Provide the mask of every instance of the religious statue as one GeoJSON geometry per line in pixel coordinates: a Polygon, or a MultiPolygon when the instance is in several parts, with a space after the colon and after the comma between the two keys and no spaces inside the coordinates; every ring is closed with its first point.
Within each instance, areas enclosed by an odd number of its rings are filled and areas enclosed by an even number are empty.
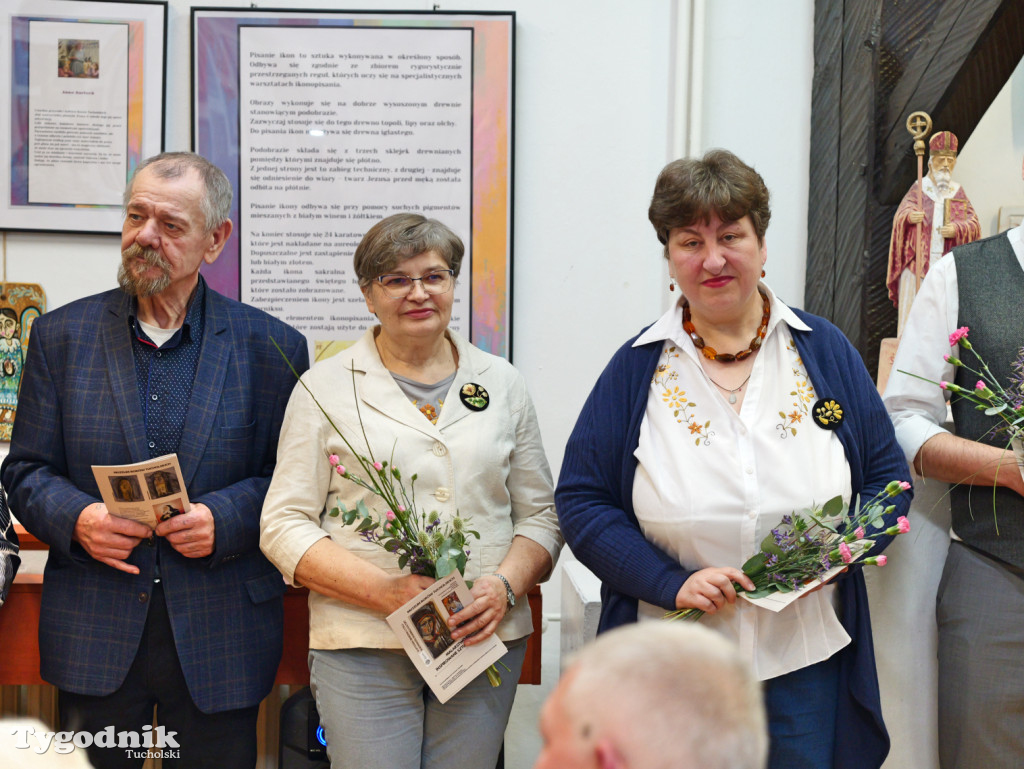
{"type": "Polygon", "coordinates": [[[919,165],[919,178],[903,198],[895,214],[890,244],[887,284],[890,298],[898,308],[898,336],[902,331],[918,288],[931,263],[955,247],[977,240],[981,234],[979,220],[962,187],[951,179],[955,165],[958,147],[957,137],[948,130],[934,133],[929,143],[928,174],[922,178],[919,165]],[[925,255],[923,259],[918,258],[919,252],[925,255]]]}

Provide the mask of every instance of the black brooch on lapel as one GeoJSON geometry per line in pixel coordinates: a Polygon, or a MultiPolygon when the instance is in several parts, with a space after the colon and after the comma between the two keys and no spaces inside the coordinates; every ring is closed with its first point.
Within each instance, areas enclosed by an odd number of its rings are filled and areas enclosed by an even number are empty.
{"type": "Polygon", "coordinates": [[[830,398],[822,398],[815,403],[812,409],[812,415],[816,424],[823,429],[833,431],[837,429],[844,418],[844,410],[842,405],[834,399],[830,398]]]}
{"type": "Polygon", "coordinates": [[[459,396],[461,401],[470,409],[474,411],[481,411],[486,409],[489,404],[489,396],[485,388],[478,384],[472,383],[468,383],[462,386],[459,396]]]}

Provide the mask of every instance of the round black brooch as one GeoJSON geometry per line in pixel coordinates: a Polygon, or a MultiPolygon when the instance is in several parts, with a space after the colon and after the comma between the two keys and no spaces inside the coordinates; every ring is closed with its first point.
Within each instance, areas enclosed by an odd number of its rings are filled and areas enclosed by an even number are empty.
{"type": "Polygon", "coordinates": [[[474,411],[481,411],[487,408],[489,404],[489,396],[485,388],[478,384],[472,383],[467,383],[461,387],[459,398],[466,406],[466,407],[474,411]]]}
{"type": "Polygon", "coordinates": [[[834,399],[830,398],[822,398],[815,403],[812,409],[812,416],[816,424],[821,428],[826,430],[833,431],[837,429],[844,418],[844,410],[842,405],[834,399]]]}

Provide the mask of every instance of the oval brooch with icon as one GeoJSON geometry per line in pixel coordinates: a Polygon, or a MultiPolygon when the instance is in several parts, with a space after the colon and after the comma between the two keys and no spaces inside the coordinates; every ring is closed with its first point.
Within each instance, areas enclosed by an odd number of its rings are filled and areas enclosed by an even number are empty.
{"type": "Polygon", "coordinates": [[[830,398],[822,398],[815,403],[812,410],[813,418],[820,428],[832,431],[838,429],[844,417],[843,408],[839,402],[830,398]]]}
{"type": "Polygon", "coordinates": [[[487,408],[489,404],[489,396],[485,388],[478,384],[472,383],[468,383],[463,385],[460,391],[460,400],[470,409],[476,411],[481,411],[487,408]]]}

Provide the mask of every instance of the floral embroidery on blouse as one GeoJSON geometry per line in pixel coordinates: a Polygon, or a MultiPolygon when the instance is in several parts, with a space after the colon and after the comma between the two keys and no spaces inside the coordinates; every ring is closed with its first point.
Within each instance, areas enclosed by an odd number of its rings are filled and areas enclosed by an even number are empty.
{"type": "Polygon", "coordinates": [[[793,396],[792,409],[788,414],[784,409],[779,411],[782,422],[775,426],[780,432],[780,438],[785,439],[791,434],[796,437],[797,431],[796,425],[801,423],[804,416],[809,415],[809,405],[815,401],[815,393],[794,342],[791,337],[786,344],[786,348],[791,354],[793,359],[792,372],[795,385],[789,396],[793,396]]]}
{"type": "Polygon", "coordinates": [[[655,371],[652,384],[662,389],[661,397],[666,406],[671,409],[677,422],[686,425],[690,435],[696,436],[694,445],[699,446],[703,440],[704,445],[710,445],[711,439],[715,434],[710,428],[710,419],[700,424],[692,410],[698,405],[691,401],[684,390],[670,384],[678,379],[678,374],[672,366],[672,361],[679,356],[678,348],[673,345],[665,348],[660,362],[655,371]]]}
{"type": "MultiPolygon", "coordinates": [[[[439,412],[430,402],[419,405],[417,399],[411,399],[412,404],[418,408],[418,409],[431,423],[436,425],[439,417],[439,412]]],[[[439,399],[438,404],[438,408],[442,408],[444,401],[439,399]]]]}

